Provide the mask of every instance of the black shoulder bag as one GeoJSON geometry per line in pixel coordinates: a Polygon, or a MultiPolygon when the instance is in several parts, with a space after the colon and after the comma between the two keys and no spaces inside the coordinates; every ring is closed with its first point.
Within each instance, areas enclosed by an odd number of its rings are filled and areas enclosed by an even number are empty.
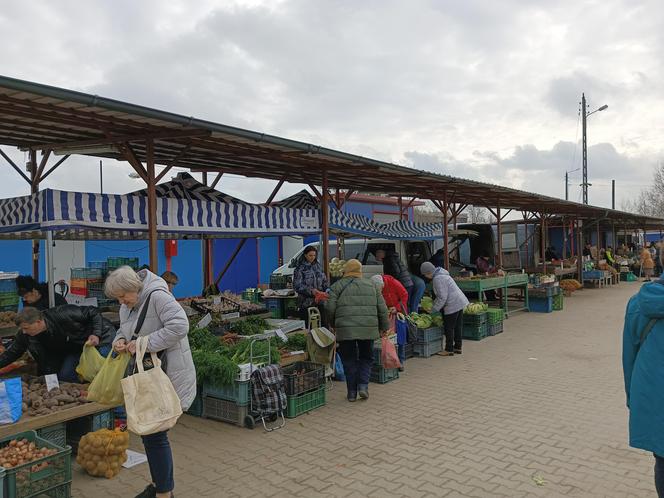
{"type": "MultiPolygon", "coordinates": [[[[166,292],[162,289],[157,289],[149,293],[140,311],[133,334],[129,342],[134,341],[138,338],[145,319],[150,302],[151,296],[154,292],[162,291],[166,292]]],[[[127,368],[125,376],[133,374],[136,368],[135,361],[135,355],[132,355],[127,368]]],[[[143,366],[144,370],[155,368],[150,355],[145,355],[143,359],[143,366]]],[[[165,350],[156,353],[158,358],[161,360],[161,367],[165,372],[166,368],[166,363],[165,350]]]]}

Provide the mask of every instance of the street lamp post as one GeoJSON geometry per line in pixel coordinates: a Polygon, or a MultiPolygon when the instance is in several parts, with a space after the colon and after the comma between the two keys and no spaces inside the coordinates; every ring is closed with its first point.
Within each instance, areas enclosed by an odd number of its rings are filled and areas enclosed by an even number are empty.
{"type": "Polygon", "coordinates": [[[569,200],[569,173],[572,173],[580,170],[582,168],[577,168],[575,169],[570,171],[566,171],[565,174],[565,201],[569,200]]]}
{"type": "Polygon", "coordinates": [[[608,108],[608,105],[604,105],[591,112],[587,112],[587,108],[585,94],[582,93],[581,109],[582,115],[582,157],[583,183],[581,184],[583,192],[583,204],[588,204],[588,188],[590,185],[588,182],[587,159],[587,127],[586,125],[588,117],[596,112],[602,111],[608,108]]]}

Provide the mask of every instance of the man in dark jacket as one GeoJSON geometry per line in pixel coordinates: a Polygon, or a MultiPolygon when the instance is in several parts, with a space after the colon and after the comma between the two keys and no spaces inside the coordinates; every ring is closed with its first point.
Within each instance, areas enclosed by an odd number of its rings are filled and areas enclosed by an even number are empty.
{"type": "MultiPolygon", "coordinates": [[[[46,284],[36,282],[32,276],[22,275],[16,279],[18,289],[18,293],[22,298],[24,306],[28,306],[33,307],[39,310],[45,310],[49,308],[49,290],[46,284]]],[[[67,302],[63,296],[55,292],[55,306],[65,305],[67,302]]]]}
{"type": "Polygon", "coordinates": [[[38,364],[39,375],[58,374],[59,381],[78,382],[78,377],[75,371],[85,344],[95,346],[103,356],[109,353],[116,332],[112,324],[103,318],[96,307],[85,306],[65,305],[41,311],[31,307],[24,308],[17,316],[16,323],[21,330],[17,333],[12,343],[0,357],[0,369],[18,360],[27,350],[38,364]]]}

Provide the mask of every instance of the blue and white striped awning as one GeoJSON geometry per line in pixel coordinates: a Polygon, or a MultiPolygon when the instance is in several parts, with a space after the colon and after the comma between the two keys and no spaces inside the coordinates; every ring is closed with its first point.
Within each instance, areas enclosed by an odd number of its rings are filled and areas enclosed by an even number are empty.
{"type": "MultiPolygon", "coordinates": [[[[47,189],[31,195],[7,199],[0,199],[0,234],[4,234],[4,238],[16,238],[17,232],[31,233],[30,237],[40,238],[44,230],[54,231],[57,238],[91,238],[96,239],[139,238],[144,239],[148,230],[147,215],[147,198],[141,195],[122,195],[70,192],[47,189]]],[[[162,238],[244,237],[317,234],[320,230],[319,211],[314,209],[299,209],[228,202],[162,197],[157,199],[157,229],[162,238]]]]}
{"type": "Polygon", "coordinates": [[[329,215],[329,220],[330,230],[338,234],[342,234],[350,236],[360,236],[372,238],[398,239],[409,240],[431,240],[442,238],[443,224],[439,223],[424,224],[405,221],[399,221],[383,224],[378,223],[360,214],[346,213],[337,209],[330,208],[329,215]]]}

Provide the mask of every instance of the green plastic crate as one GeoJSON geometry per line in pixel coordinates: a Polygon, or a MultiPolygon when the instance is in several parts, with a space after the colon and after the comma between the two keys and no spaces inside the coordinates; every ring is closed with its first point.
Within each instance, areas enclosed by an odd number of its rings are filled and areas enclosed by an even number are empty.
{"type": "Polygon", "coordinates": [[[463,330],[463,338],[466,339],[479,341],[487,337],[488,331],[488,327],[487,322],[479,325],[469,325],[464,323],[463,330]]]}
{"type": "Polygon", "coordinates": [[[310,392],[295,396],[287,396],[287,405],[286,418],[294,418],[300,415],[325,405],[326,401],[326,386],[324,385],[315,391],[310,392]]]}
{"type": "Polygon", "coordinates": [[[67,444],[67,434],[66,427],[67,427],[65,423],[55,424],[55,425],[43,428],[37,430],[37,435],[42,438],[60,447],[65,447],[67,444]]]}
{"type": "Polygon", "coordinates": [[[487,320],[490,325],[494,325],[500,323],[504,321],[504,310],[500,308],[489,308],[487,311],[487,320]]]}
{"type": "Polygon", "coordinates": [[[384,384],[390,382],[399,378],[399,370],[395,368],[396,369],[387,369],[380,367],[374,367],[371,372],[370,381],[375,383],[384,384]]]}
{"type": "Polygon", "coordinates": [[[241,406],[231,401],[205,396],[203,396],[203,408],[202,417],[206,418],[231,423],[240,427],[244,427],[245,423],[245,418],[248,414],[249,409],[249,405],[241,406]]]}
{"type": "Polygon", "coordinates": [[[561,311],[563,310],[564,302],[564,296],[561,292],[553,297],[553,310],[556,311],[561,311]]]}
{"type": "Polygon", "coordinates": [[[463,321],[464,325],[468,324],[469,325],[475,325],[486,324],[488,316],[487,312],[483,312],[476,314],[469,314],[463,313],[463,321]]]}
{"type": "Polygon", "coordinates": [[[205,382],[202,387],[202,395],[234,402],[241,406],[245,406],[249,404],[250,388],[250,381],[240,381],[236,380],[232,384],[221,386],[215,386],[205,382]]]}
{"type": "Polygon", "coordinates": [[[203,409],[203,401],[201,391],[202,390],[198,388],[197,395],[189,408],[186,413],[189,415],[197,417],[202,417],[203,409]]]}
{"type": "Polygon", "coordinates": [[[4,489],[6,498],[33,498],[45,496],[54,496],[66,498],[70,497],[70,485],[72,477],[71,466],[71,448],[67,447],[63,448],[39,437],[34,430],[7,437],[0,441],[0,447],[4,447],[13,439],[25,439],[36,444],[40,448],[45,447],[57,450],[56,454],[46,457],[9,469],[5,469],[5,478],[4,489]],[[48,465],[38,471],[34,468],[44,463],[48,465]]]}

